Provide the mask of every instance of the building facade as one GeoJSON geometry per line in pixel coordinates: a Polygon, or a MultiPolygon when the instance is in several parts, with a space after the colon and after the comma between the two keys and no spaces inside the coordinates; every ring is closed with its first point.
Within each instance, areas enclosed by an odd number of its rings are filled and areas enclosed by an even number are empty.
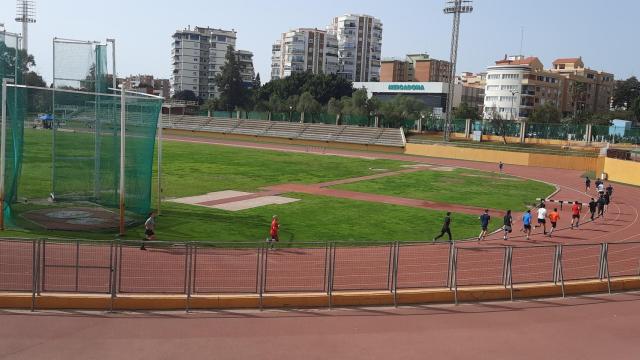
{"type": "Polygon", "coordinates": [[[577,111],[585,111],[593,113],[602,112],[610,110],[610,104],[613,93],[615,83],[613,74],[601,71],[596,71],[585,67],[582,58],[562,58],[556,59],[553,63],[553,67],[550,71],[561,75],[566,79],[563,83],[563,95],[561,99],[560,108],[564,115],[572,114],[577,111]]]}
{"type": "Polygon", "coordinates": [[[349,80],[357,82],[380,81],[382,38],[383,27],[381,21],[374,17],[367,15],[357,15],[349,14],[334,18],[328,28],[328,33],[337,37],[338,45],[338,53],[339,65],[337,73],[341,76],[349,80]]]}
{"type": "Polygon", "coordinates": [[[272,56],[271,79],[278,79],[283,78],[295,73],[306,72],[332,74],[338,73],[338,44],[337,37],[322,30],[305,28],[300,28],[283,33],[280,38],[272,47],[272,56]]]}
{"type": "MultiPolygon", "coordinates": [[[[225,57],[230,46],[236,48],[237,34],[235,30],[224,30],[205,27],[188,28],[176,31],[172,36],[173,40],[171,54],[172,59],[171,90],[171,95],[184,90],[190,90],[203,99],[216,97],[218,93],[215,84],[215,77],[221,72],[221,68],[225,63],[225,57]]],[[[243,79],[249,84],[249,76],[253,82],[253,54],[247,51],[237,50],[236,57],[240,64],[243,79]]]]}
{"type": "Polygon", "coordinates": [[[562,79],[560,75],[545,70],[540,60],[536,57],[511,56],[496,62],[496,65],[488,68],[486,79],[484,106],[484,117],[489,118],[495,116],[494,112],[504,119],[511,120],[526,119],[531,113],[534,107],[548,103],[559,107],[561,97],[562,79]]]}
{"type": "Polygon", "coordinates": [[[450,77],[451,67],[450,62],[441,60],[431,59],[428,54],[408,54],[405,60],[390,59],[381,61],[381,70],[380,81],[387,82],[448,82],[450,77]]]}
{"type": "Polygon", "coordinates": [[[534,57],[512,56],[506,57],[502,60],[496,61],[496,65],[489,67],[486,77],[484,108],[485,119],[490,117],[495,109],[504,119],[523,120],[528,118],[535,107],[547,104],[551,104],[561,111],[564,116],[568,116],[578,111],[586,111],[592,113],[609,111],[614,87],[614,75],[609,73],[585,68],[581,58],[572,58],[558,59],[553,62],[553,68],[546,70],[538,58],[534,57]]]}

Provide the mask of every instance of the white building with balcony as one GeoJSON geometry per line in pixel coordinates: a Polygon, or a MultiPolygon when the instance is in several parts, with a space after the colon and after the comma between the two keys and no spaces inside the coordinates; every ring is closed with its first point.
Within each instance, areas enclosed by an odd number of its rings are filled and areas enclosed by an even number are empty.
{"type": "MultiPolygon", "coordinates": [[[[191,90],[200,98],[215,98],[218,94],[215,84],[215,77],[221,72],[221,68],[225,63],[225,58],[229,46],[236,47],[237,34],[235,30],[224,30],[205,27],[188,28],[176,31],[172,36],[172,45],[171,56],[172,60],[171,89],[171,95],[184,90],[191,90]]],[[[243,80],[250,83],[253,79],[254,72],[253,63],[253,53],[236,49],[236,57],[240,64],[243,80]]]]}
{"type": "Polygon", "coordinates": [[[295,73],[304,72],[334,74],[338,71],[338,44],[336,36],[329,34],[325,31],[316,29],[300,28],[283,33],[280,38],[272,47],[272,58],[271,79],[278,79],[287,77],[295,73]]]}
{"type": "Polygon", "coordinates": [[[541,61],[536,57],[511,56],[496,62],[495,66],[489,67],[486,76],[484,107],[484,118],[488,119],[494,116],[494,110],[502,119],[511,120],[523,120],[529,117],[534,107],[548,103],[559,106],[561,91],[561,76],[544,70],[541,61]]]}
{"type": "Polygon", "coordinates": [[[336,36],[338,43],[338,51],[339,65],[338,74],[346,79],[357,82],[380,81],[382,37],[383,26],[381,20],[368,15],[359,15],[350,14],[336,17],[328,27],[328,32],[336,36]]]}

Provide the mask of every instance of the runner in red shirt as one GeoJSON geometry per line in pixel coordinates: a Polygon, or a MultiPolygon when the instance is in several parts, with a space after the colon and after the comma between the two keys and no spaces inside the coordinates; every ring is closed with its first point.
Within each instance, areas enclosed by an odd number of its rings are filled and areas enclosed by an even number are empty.
{"type": "Polygon", "coordinates": [[[579,201],[575,201],[572,207],[572,216],[571,229],[574,229],[574,226],[577,230],[579,228],[579,224],[580,220],[582,205],[579,201]]]}
{"type": "Polygon", "coordinates": [[[280,225],[278,219],[277,215],[273,215],[270,231],[270,237],[269,242],[271,250],[272,249],[274,249],[275,243],[279,241],[279,237],[278,234],[280,225]]]}

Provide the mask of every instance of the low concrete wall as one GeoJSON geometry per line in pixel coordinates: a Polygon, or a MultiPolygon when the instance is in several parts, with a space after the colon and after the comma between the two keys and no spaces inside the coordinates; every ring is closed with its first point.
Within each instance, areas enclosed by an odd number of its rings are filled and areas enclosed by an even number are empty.
{"type": "Polygon", "coordinates": [[[573,156],[554,155],[519,152],[459,147],[453,146],[416,144],[408,143],[405,152],[407,154],[441,158],[467,160],[485,162],[497,163],[501,161],[506,164],[576,170],[585,171],[595,171],[597,166],[598,158],[573,156]]]}
{"type": "Polygon", "coordinates": [[[614,159],[615,158],[605,158],[604,161],[603,171],[608,175],[608,179],[612,181],[631,185],[640,186],[640,162],[631,161],[614,159]]]}
{"type": "MultiPolygon", "coordinates": [[[[35,308],[42,310],[80,309],[85,310],[109,310],[113,304],[113,310],[171,310],[196,309],[260,309],[260,297],[256,295],[227,295],[193,296],[188,301],[185,295],[126,295],[115,298],[112,303],[109,295],[65,294],[44,294],[35,298],[35,308]]],[[[445,288],[430,289],[398,290],[395,303],[393,293],[386,291],[336,292],[330,297],[325,293],[264,294],[262,304],[263,308],[318,308],[332,306],[379,306],[421,304],[438,303],[452,303],[456,300],[454,291],[445,288]]],[[[511,299],[511,290],[502,286],[486,286],[484,287],[459,287],[457,293],[457,300],[463,302],[470,302],[511,299]]],[[[553,297],[562,295],[562,288],[559,284],[549,283],[514,285],[514,299],[553,297]]],[[[564,294],[571,295],[609,292],[609,288],[606,280],[590,280],[565,282],[564,294]]],[[[29,309],[32,305],[31,293],[0,293],[0,309],[29,309]]],[[[611,279],[611,291],[632,291],[640,289],[640,278],[636,277],[611,279]]]]}

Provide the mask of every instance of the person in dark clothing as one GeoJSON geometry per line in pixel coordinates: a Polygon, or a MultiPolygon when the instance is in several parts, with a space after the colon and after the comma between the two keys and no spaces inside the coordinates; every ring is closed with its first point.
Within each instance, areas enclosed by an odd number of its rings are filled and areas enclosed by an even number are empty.
{"type": "Polygon", "coordinates": [[[589,209],[592,222],[595,218],[595,215],[597,210],[598,204],[593,197],[591,200],[589,204],[589,209]]]}
{"type": "Polygon", "coordinates": [[[610,183],[606,188],[606,191],[605,189],[606,194],[608,194],[610,200],[611,200],[613,192],[613,187],[610,183]]]}
{"type": "Polygon", "coordinates": [[[447,212],[447,213],[444,219],[443,225],[441,230],[441,234],[434,238],[433,241],[435,241],[441,238],[447,233],[449,241],[452,241],[452,236],[450,228],[451,220],[451,212],[447,212]]]}
{"type": "Polygon", "coordinates": [[[598,217],[604,217],[604,213],[606,202],[604,196],[601,196],[598,201],[598,217]]]}
{"type": "Polygon", "coordinates": [[[484,213],[479,217],[481,224],[481,228],[482,230],[478,238],[478,242],[482,240],[486,237],[490,220],[489,210],[485,209],[484,213]]]}
{"type": "Polygon", "coordinates": [[[608,207],[610,203],[610,197],[608,193],[605,193],[602,197],[604,198],[605,202],[605,210],[603,211],[607,212],[608,211],[608,207]]]}
{"type": "Polygon", "coordinates": [[[586,177],[585,184],[585,192],[589,192],[590,191],[591,183],[591,179],[588,177],[586,177]]]}
{"type": "Polygon", "coordinates": [[[512,231],[513,220],[511,212],[509,209],[503,219],[504,221],[503,225],[504,235],[503,239],[508,241],[508,236],[512,231]]]}

